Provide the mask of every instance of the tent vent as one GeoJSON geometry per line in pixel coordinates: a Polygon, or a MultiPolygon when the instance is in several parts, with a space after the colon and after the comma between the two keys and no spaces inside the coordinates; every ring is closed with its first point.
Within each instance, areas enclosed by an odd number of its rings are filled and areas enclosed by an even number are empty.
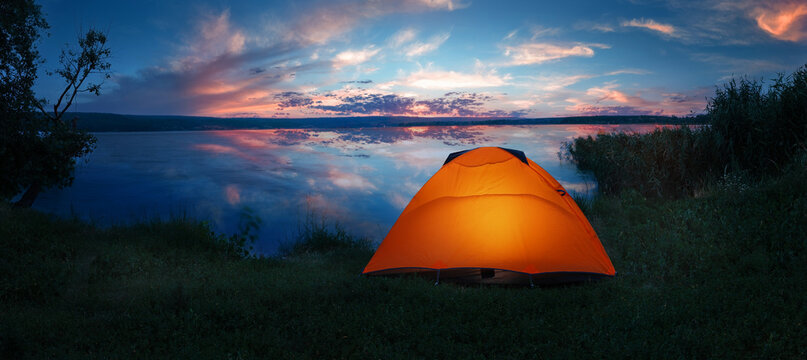
{"type": "MultiPolygon", "coordinates": [[[[497,148],[504,150],[508,152],[521,161],[526,164],[528,164],[526,156],[523,151],[505,148],[499,147],[497,148]]],[[[467,150],[452,153],[448,155],[447,159],[445,160],[444,165],[447,164],[464,153],[478,149],[479,148],[467,150]]]]}

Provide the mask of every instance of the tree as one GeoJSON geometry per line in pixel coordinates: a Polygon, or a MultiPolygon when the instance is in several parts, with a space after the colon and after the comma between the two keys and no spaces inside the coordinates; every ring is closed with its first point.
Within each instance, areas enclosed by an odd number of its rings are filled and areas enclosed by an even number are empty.
{"type": "Polygon", "coordinates": [[[3,102],[0,107],[0,199],[9,200],[22,193],[15,206],[30,207],[41,191],[51,187],[64,187],[72,184],[76,160],[92,151],[96,140],[94,136],[76,128],[75,119],[69,124],[63,116],[80,92],[99,94],[103,82],[87,81],[94,75],[100,75],[102,79],[108,78],[110,50],[106,45],[106,34],[93,29],[78,38],[78,49],[63,49],[59,62],[61,66],[55,73],[66,81],[66,87],[54,105],[52,112],[45,110],[48,101],[37,100],[32,89],[36,76],[37,66],[42,62],[36,47],[40,31],[49,28],[34,0],[4,0],[0,5],[0,87],[3,102]]]}

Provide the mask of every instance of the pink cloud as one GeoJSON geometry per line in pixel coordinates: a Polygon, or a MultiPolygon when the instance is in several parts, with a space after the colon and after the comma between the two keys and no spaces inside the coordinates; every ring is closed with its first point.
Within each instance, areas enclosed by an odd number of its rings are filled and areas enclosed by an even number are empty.
{"type": "Polygon", "coordinates": [[[234,206],[240,203],[241,201],[240,189],[237,185],[232,184],[225,186],[225,195],[228,203],[234,206]]]}
{"type": "Polygon", "coordinates": [[[565,102],[573,104],[566,106],[566,110],[572,112],[568,115],[578,114],[583,115],[673,115],[682,116],[704,111],[705,105],[705,98],[711,89],[705,88],[699,88],[689,93],[665,92],[654,89],[644,90],[642,94],[631,94],[615,89],[616,85],[612,84],[604,86],[588,88],[585,93],[576,97],[567,98],[565,102]]]}
{"type": "Polygon", "coordinates": [[[782,1],[777,2],[775,1],[753,9],[751,13],[755,20],[758,27],[770,35],[777,39],[796,42],[807,39],[807,4],[802,2],[782,1]]]}
{"type": "Polygon", "coordinates": [[[262,159],[246,153],[234,147],[216,144],[196,144],[192,148],[199,150],[219,155],[226,154],[235,156],[256,164],[260,164],[264,162],[262,159]]]}
{"type": "Polygon", "coordinates": [[[196,149],[205,151],[217,154],[237,154],[241,152],[233,147],[221,145],[215,144],[198,144],[193,147],[196,149]]]}
{"type": "Polygon", "coordinates": [[[626,27],[636,27],[643,28],[655,31],[660,32],[666,35],[671,36],[675,35],[676,29],[673,25],[665,24],[657,22],[651,19],[631,19],[633,20],[622,22],[621,26],[626,27]]]}
{"type": "MultiPolygon", "coordinates": [[[[291,117],[316,116],[322,112],[298,112],[285,110],[273,97],[294,80],[298,72],[324,71],[365,62],[378,55],[379,50],[369,47],[364,49],[339,53],[333,60],[318,60],[320,56],[313,56],[305,63],[291,54],[314,44],[323,44],[334,37],[350,31],[363,20],[385,16],[395,13],[416,13],[432,11],[452,11],[466,5],[453,0],[404,0],[399,2],[377,1],[346,1],[336,4],[328,2],[287,22],[283,21],[274,27],[275,33],[246,32],[231,21],[229,11],[203,16],[185,45],[177,49],[177,54],[164,65],[144,69],[135,75],[118,75],[112,79],[118,87],[97,100],[85,105],[87,110],[102,112],[122,112],[134,114],[189,115],[231,117],[272,117],[276,115],[291,117]]],[[[369,73],[376,68],[362,69],[369,73]]]]}
{"type": "Polygon", "coordinates": [[[632,104],[636,106],[646,106],[650,104],[649,102],[637,96],[632,96],[618,90],[615,90],[613,85],[602,87],[594,87],[590,88],[586,91],[586,95],[594,97],[598,103],[603,102],[611,101],[622,104],[632,104]]]}

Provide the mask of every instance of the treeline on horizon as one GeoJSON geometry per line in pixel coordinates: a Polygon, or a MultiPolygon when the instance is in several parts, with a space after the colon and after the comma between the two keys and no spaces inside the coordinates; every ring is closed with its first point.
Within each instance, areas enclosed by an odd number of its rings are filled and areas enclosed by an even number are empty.
{"type": "Polygon", "coordinates": [[[704,115],[690,116],[686,117],[641,115],[583,116],[548,118],[481,119],[477,118],[446,117],[434,118],[382,116],[340,117],[316,118],[228,118],[185,116],[169,116],[128,115],[105,113],[88,113],[77,112],[65,114],[71,119],[75,118],[77,126],[83,130],[91,132],[189,131],[218,130],[275,129],[350,128],[429,126],[511,125],[574,124],[702,124],[706,122],[704,115]]]}

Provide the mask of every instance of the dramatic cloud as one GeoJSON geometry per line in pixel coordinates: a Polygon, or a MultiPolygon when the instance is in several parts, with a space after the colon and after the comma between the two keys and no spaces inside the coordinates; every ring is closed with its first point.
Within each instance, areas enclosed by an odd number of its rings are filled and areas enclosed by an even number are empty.
{"type": "Polygon", "coordinates": [[[335,5],[327,4],[286,23],[280,23],[269,30],[271,34],[248,34],[232,24],[229,11],[203,16],[189,39],[165,65],[146,68],[132,75],[117,75],[112,80],[117,86],[101,98],[82,104],[82,110],[93,111],[138,114],[237,116],[273,116],[301,99],[281,100],[275,97],[282,85],[293,81],[299,72],[332,71],[343,67],[360,65],[377,56],[381,50],[372,46],[361,49],[349,49],[338,52],[328,61],[319,60],[319,52],[303,56],[299,51],[313,44],[322,44],[330,38],[349,31],[361,20],[397,13],[417,13],[427,11],[451,11],[465,6],[455,1],[405,0],[401,2],[349,1],[335,5]]]}
{"type": "Polygon", "coordinates": [[[289,53],[292,49],[282,45],[238,54],[225,54],[207,62],[179,69],[152,68],[140,71],[136,76],[118,76],[113,79],[117,86],[115,90],[103,96],[102,100],[82,105],[88,111],[111,112],[116,113],[126,109],[126,113],[135,114],[241,116],[265,115],[267,104],[275,103],[272,91],[266,90],[292,80],[297,72],[324,67],[330,63],[312,63],[286,67],[283,56],[289,53]],[[248,68],[260,58],[264,70],[256,74],[243,69],[248,68]]]}
{"type": "Polygon", "coordinates": [[[279,84],[293,80],[297,72],[326,68],[330,62],[320,62],[289,64],[288,57],[299,48],[292,44],[280,43],[269,46],[256,46],[248,47],[242,30],[233,27],[229,20],[229,11],[217,16],[206,16],[198,26],[196,38],[190,40],[188,45],[180,51],[180,55],[170,61],[169,66],[156,66],[141,70],[136,75],[121,75],[113,77],[116,88],[98,100],[82,106],[86,110],[104,112],[125,112],[132,114],[252,116],[261,113],[267,99],[272,99],[271,92],[267,90],[279,84]]]}
{"type": "Polygon", "coordinates": [[[675,35],[676,31],[675,27],[671,25],[659,23],[651,19],[631,19],[633,20],[622,22],[621,26],[626,27],[636,27],[643,28],[655,31],[660,32],[666,35],[671,36],[675,35]]]}
{"type": "MultiPolygon", "coordinates": [[[[76,103],[79,111],[233,117],[308,117],[374,115],[499,117],[528,115],[536,117],[604,113],[644,113],[685,114],[704,102],[679,86],[688,82],[691,89],[711,85],[732,76],[770,77],[774,72],[794,70],[802,44],[788,43],[807,40],[807,2],[791,0],[726,0],[653,2],[631,1],[610,5],[608,15],[593,12],[557,10],[557,16],[543,18],[534,14],[517,14],[507,8],[475,6],[456,11],[471,4],[447,0],[343,0],[335,1],[307,0],[268,7],[255,14],[256,6],[240,6],[205,14],[206,9],[215,8],[215,2],[182,12],[160,7],[171,14],[157,16],[161,21],[178,21],[165,29],[146,22],[140,30],[149,35],[122,46],[120,66],[100,97],[81,96],[76,103]],[[620,51],[611,51],[599,41],[619,43],[620,51]],[[489,14],[485,26],[466,26],[489,14]],[[151,38],[159,52],[144,50],[151,38]],[[632,75],[648,74],[644,68],[653,69],[653,76],[638,78],[632,75]],[[679,59],[675,66],[662,61],[665,57],[679,59]],[[647,37],[638,28],[661,36],[647,37]],[[639,52],[643,56],[623,56],[639,52]]],[[[136,22],[121,15],[117,21],[136,22]]]]}
{"type": "Polygon", "coordinates": [[[565,46],[546,43],[528,43],[517,46],[510,46],[506,47],[505,55],[512,59],[511,65],[523,65],[538,64],[553,60],[574,56],[583,57],[592,57],[595,53],[592,47],[608,48],[608,46],[596,44],[597,45],[575,45],[565,46]]]}
{"type": "Polygon", "coordinates": [[[171,61],[171,66],[176,70],[181,70],[189,68],[219,56],[226,54],[236,54],[240,53],[244,50],[246,42],[246,36],[242,30],[234,28],[230,23],[230,11],[224,11],[218,15],[210,14],[204,15],[202,20],[197,25],[196,37],[190,40],[188,44],[180,51],[181,55],[177,58],[171,61]]]}
{"type": "Polygon", "coordinates": [[[517,117],[523,114],[522,112],[511,112],[500,110],[489,110],[485,109],[486,102],[492,100],[490,96],[473,93],[448,92],[442,97],[423,100],[392,94],[364,93],[338,97],[339,103],[332,105],[313,105],[308,107],[329,112],[335,115],[348,115],[352,114],[373,115],[404,116],[438,116],[461,117],[517,117]]]}
{"type": "Polygon", "coordinates": [[[280,108],[293,107],[302,107],[307,106],[313,103],[313,100],[309,98],[304,96],[304,94],[297,92],[285,92],[274,95],[274,98],[281,101],[277,104],[280,108]]]}
{"type": "Polygon", "coordinates": [[[801,2],[778,2],[774,1],[755,8],[751,13],[756,21],[758,27],[777,39],[791,41],[801,41],[807,39],[807,3],[801,2]]]}
{"type": "Polygon", "coordinates": [[[340,115],[360,114],[369,115],[391,115],[408,114],[414,103],[414,99],[391,94],[384,95],[382,94],[368,94],[366,95],[359,95],[339,98],[341,103],[337,105],[320,105],[312,106],[312,108],[328,111],[340,115]]]}

